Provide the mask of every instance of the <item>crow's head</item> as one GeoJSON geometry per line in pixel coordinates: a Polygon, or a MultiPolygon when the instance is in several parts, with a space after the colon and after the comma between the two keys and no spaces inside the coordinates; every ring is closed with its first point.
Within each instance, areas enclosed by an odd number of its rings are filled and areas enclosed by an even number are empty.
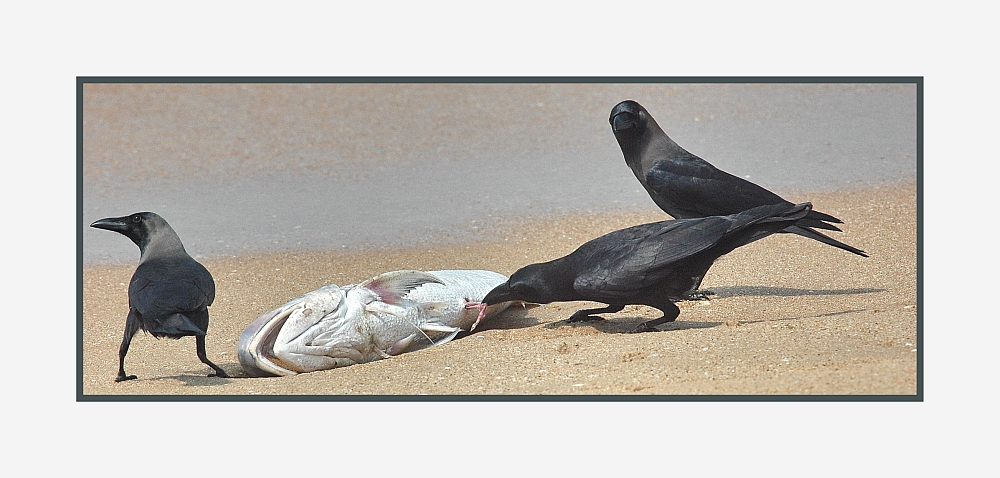
{"type": "Polygon", "coordinates": [[[627,160],[637,156],[649,129],[649,124],[652,120],[648,112],[637,102],[630,100],[621,102],[612,109],[609,121],[615,136],[627,160]]]}
{"type": "Polygon", "coordinates": [[[639,104],[632,100],[624,100],[612,109],[609,121],[616,136],[627,134],[641,135],[645,131],[649,117],[648,112],[639,104]]]}
{"type": "Polygon", "coordinates": [[[552,274],[552,267],[547,264],[531,264],[516,271],[509,280],[490,291],[481,302],[490,305],[510,301],[519,301],[538,304],[545,304],[555,301],[564,300],[559,293],[555,292],[555,282],[559,282],[546,277],[552,274]]]}
{"type": "Polygon", "coordinates": [[[101,219],[92,223],[91,227],[117,232],[130,238],[139,248],[144,255],[150,243],[161,243],[163,248],[175,249],[179,247],[183,250],[177,235],[165,220],[157,214],[150,212],[139,212],[127,216],[101,219]]]}

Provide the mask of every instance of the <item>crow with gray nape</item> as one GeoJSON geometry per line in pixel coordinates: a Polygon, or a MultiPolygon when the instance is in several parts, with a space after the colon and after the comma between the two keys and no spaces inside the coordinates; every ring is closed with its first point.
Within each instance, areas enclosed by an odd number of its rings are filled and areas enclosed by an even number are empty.
{"type": "Polygon", "coordinates": [[[681,310],[671,301],[686,298],[699,284],[715,260],[737,248],[782,230],[807,216],[811,209],[810,202],[797,205],[778,204],[758,207],[733,215],[663,221],[631,227],[613,232],[589,241],[567,256],[547,262],[529,265],[514,272],[507,281],[490,291],[481,302],[484,311],[486,305],[516,300],[544,304],[563,301],[591,301],[609,304],[604,308],[579,310],[569,318],[570,322],[602,319],[594,314],[619,312],[629,304],[645,305],[661,310],[663,317],[641,323],[633,332],[655,331],[656,326],[676,319],[681,310]]]}
{"type": "MultiPolygon", "coordinates": [[[[770,191],[753,183],[718,169],[706,161],[682,148],[663,131],[644,107],[632,100],[626,100],[613,107],[609,120],[626,162],[654,202],[666,213],[677,219],[734,214],[758,206],[774,204],[793,205],[770,191]]],[[[838,241],[818,232],[814,228],[835,231],[842,231],[831,223],[842,224],[838,218],[814,210],[801,220],[782,231],[801,235],[864,257],[869,257],[864,251],[838,241]]]]}
{"type": "Polygon", "coordinates": [[[188,255],[176,233],[162,217],[152,212],[140,212],[128,216],[102,219],[92,223],[91,227],[118,232],[132,240],[140,249],[140,262],[130,281],[128,290],[129,308],[123,339],[119,351],[119,369],[115,382],[136,379],[136,375],[126,375],[124,368],[124,361],[131,341],[136,332],[141,329],[157,338],[165,337],[175,339],[187,336],[195,336],[197,357],[215,371],[208,376],[228,377],[226,372],[207,358],[205,338],[209,320],[208,306],[212,304],[215,294],[214,280],[207,269],[188,255]]]}

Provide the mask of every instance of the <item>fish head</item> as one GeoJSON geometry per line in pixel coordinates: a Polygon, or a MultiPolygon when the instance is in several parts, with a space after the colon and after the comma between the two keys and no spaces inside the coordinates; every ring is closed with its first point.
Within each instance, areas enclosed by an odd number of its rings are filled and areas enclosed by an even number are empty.
{"type": "Polygon", "coordinates": [[[335,285],[329,285],[298,298],[262,315],[246,327],[238,341],[238,359],[249,376],[256,377],[294,375],[303,371],[300,361],[307,360],[313,340],[324,333],[347,326],[348,309],[344,289],[335,285]]]}

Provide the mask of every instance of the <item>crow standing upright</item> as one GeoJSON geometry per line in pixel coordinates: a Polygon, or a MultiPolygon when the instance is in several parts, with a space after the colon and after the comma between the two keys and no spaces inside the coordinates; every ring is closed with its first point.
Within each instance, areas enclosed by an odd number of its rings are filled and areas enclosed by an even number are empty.
{"type": "Polygon", "coordinates": [[[716,259],[733,250],[786,228],[808,215],[812,204],[803,203],[798,205],[778,204],[758,207],[734,215],[672,220],[635,226],[613,232],[589,241],[567,256],[547,262],[529,265],[514,272],[507,281],[490,291],[481,302],[486,305],[515,300],[545,304],[560,301],[593,301],[609,304],[606,308],[579,310],[568,321],[599,320],[593,314],[618,312],[631,303],[657,308],[664,313],[662,317],[640,324],[635,332],[653,331],[655,326],[675,320],[681,311],[670,299],[683,299],[695,289],[716,259]]]}
{"type": "Polygon", "coordinates": [[[92,223],[91,227],[118,232],[132,240],[140,249],[140,262],[130,281],[128,290],[129,308],[123,339],[119,351],[119,369],[115,382],[136,379],[136,375],[125,375],[124,360],[134,334],[141,329],[157,338],[167,337],[175,339],[186,336],[195,336],[197,357],[215,371],[208,376],[228,377],[224,370],[207,359],[205,338],[209,320],[208,306],[212,304],[215,294],[214,280],[207,269],[188,255],[176,233],[163,218],[152,212],[141,212],[123,217],[102,219],[92,223]]]}
{"type": "MultiPolygon", "coordinates": [[[[770,191],[753,183],[720,170],[701,158],[685,150],[668,137],[644,107],[632,100],[626,100],[613,107],[609,120],[626,162],[652,199],[666,213],[677,219],[734,214],[758,206],[774,204],[793,205],[770,191]]],[[[814,210],[796,223],[781,231],[798,234],[868,258],[864,251],[835,240],[812,228],[840,231],[838,227],[828,223],[843,223],[835,217],[814,210]]]]}

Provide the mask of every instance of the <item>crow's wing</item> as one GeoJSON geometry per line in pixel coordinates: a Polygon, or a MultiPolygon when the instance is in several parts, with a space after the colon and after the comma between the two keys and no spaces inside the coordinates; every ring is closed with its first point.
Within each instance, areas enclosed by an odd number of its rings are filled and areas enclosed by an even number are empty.
{"type": "Polygon", "coordinates": [[[645,176],[648,187],[687,214],[702,217],[706,216],[735,214],[757,206],[775,204],[791,204],[775,194],[755,184],[720,170],[692,154],[692,158],[663,160],[655,162],[645,176]]]}
{"type": "Polygon", "coordinates": [[[129,299],[130,307],[135,309],[144,317],[158,319],[173,314],[202,310],[213,303],[215,294],[215,284],[210,274],[202,265],[190,258],[184,260],[156,260],[143,263],[136,269],[129,286],[129,299]]]}
{"type": "Polygon", "coordinates": [[[666,277],[672,265],[707,249],[718,243],[725,235],[732,222],[728,217],[715,217],[669,221],[637,226],[608,234],[588,243],[589,249],[582,263],[587,265],[574,280],[574,289],[582,294],[595,299],[613,299],[627,297],[636,291],[654,284],[666,277]]]}

